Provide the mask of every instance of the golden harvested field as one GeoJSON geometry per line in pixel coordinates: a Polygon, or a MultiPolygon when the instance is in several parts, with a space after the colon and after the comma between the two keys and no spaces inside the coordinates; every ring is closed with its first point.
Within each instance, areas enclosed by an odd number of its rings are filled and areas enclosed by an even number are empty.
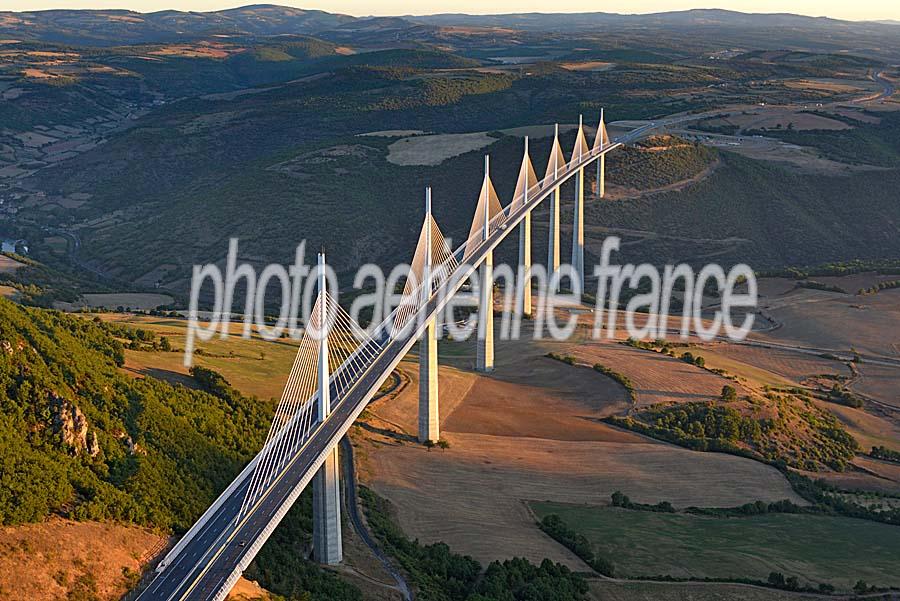
{"type": "Polygon", "coordinates": [[[879,477],[883,479],[892,481],[894,484],[893,489],[900,489],[900,464],[890,462],[867,457],[859,456],[854,461],[854,465],[871,472],[879,477]]]}
{"type": "Polygon", "coordinates": [[[789,81],[784,82],[784,86],[792,89],[811,90],[816,90],[837,93],[847,93],[859,91],[865,91],[869,86],[869,82],[861,82],[857,85],[851,85],[847,83],[830,80],[819,80],[799,79],[801,80],[789,81]]]}
{"type": "Polygon", "coordinates": [[[814,375],[830,374],[850,376],[850,369],[842,362],[784,349],[765,348],[724,343],[711,343],[694,352],[703,356],[711,367],[724,369],[730,373],[770,386],[787,386],[800,384],[804,379],[814,375]]]}
{"type": "MultiPolygon", "coordinates": [[[[543,358],[544,347],[519,341],[515,353],[499,345],[496,372],[486,376],[442,365],[440,372],[443,436],[451,445],[451,449],[429,451],[410,440],[416,435],[417,371],[414,364],[403,365],[407,386],[371,405],[371,426],[358,430],[357,443],[361,479],[397,506],[399,523],[408,536],[427,542],[444,541],[455,551],[472,555],[482,562],[521,555],[537,562],[546,557],[578,569],[586,569],[579,559],[540,532],[523,500],[551,500],[573,503],[604,503],[615,490],[622,490],[640,502],[670,501],[677,506],[698,505],[731,506],[758,499],[776,500],[786,498],[802,503],[777,471],[762,464],[730,455],[692,452],[607,426],[597,419],[625,408],[621,389],[594,370],[543,358]]],[[[466,361],[456,356],[453,363],[466,361]]]]}
{"type": "MultiPolygon", "coordinates": [[[[711,400],[720,396],[723,385],[734,385],[742,395],[742,388],[733,381],[675,358],[659,353],[638,349],[615,343],[594,341],[572,346],[561,345],[560,353],[573,355],[580,361],[590,364],[599,363],[629,377],[635,385],[638,406],[645,406],[663,402],[686,402],[711,400]]],[[[693,349],[694,354],[703,353],[693,349]]]]}
{"type": "Polygon", "coordinates": [[[850,389],[897,408],[900,413],[900,367],[893,367],[863,363],[858,366],[860,377],[853,382],[850,389]]]}
{"type": "Polygon", "coordinates": [[[144,529],[107,523],[76,522],[54,517],[42,523],[0,528],[0,599],[27,599],[31,601],[53,601],[66,598],[116,600],[127,591],[127,583],[123,573],[124,569],[139,571],[143,556],[164,542],[160,536],[144,529]],[[91,591],[96,597],[89,596],[91,591]]]}
{"type": "Polygon", "coordinates": [[[856,439],[864,451],[870,450],[872,446],[880,446],[885,445],[891,448],[896,448],[900,439],[900,425],[896,422],[863,410],[824,401],[814,401],[821,408],[831,412],[839,418],[846,428],[856,439]]]}
{"type": "Polygon", "coordinates": [[[760,307],[783,326],[769,333],[751,335],[755,339],[768,340],[817,348],[847,351],[853,346],[861,352],[896,357],[900,356],[895,345],[900,344],[900,290],[885,290],[874,295],[860,296],[842,294],[817,290],[799,289],[782,295],[761,299],[760,307]]]}
{"type": "Polygon", "coordinates": [[[605,71],[611,69],[614,65],[614,63],[599,61],[584,61],[582,62],[559,63],[561,68],[571,71],[605,71]]]}

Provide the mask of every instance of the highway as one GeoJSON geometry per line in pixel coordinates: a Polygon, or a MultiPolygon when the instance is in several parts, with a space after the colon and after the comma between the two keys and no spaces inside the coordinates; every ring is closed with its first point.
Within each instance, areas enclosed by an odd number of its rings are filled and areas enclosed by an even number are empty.
{"type": "Polygon", "coordinates": [[[591,152],[579,163],[561,172],[558,177],[536,191],[528,202],[503,218],[502,213],[488,238],[480,243],[452,277],[448,278],[410,320],[416,327],[407,328],[400,336],[392,339],[385,328],[368,343],[381,349],[373,361],[356,376],[356,381],[342,396],[338,395],[332,378],[332,413],[321,423],[257,502],[241,517],[241,509],[252,470],[245,470],[232,485],[232,489],[204,523],[163,560],[156,577],[139,597],[139,601],[207,601],[223,599],[321,465],[396,366],[418,339],[426,322],[441,310],[492,250],[515,229],[524,216],[552,194],[553,190],[604,154],[639,138],[658,124],[651,123],[618,138],[600,152],[591,152]]]}

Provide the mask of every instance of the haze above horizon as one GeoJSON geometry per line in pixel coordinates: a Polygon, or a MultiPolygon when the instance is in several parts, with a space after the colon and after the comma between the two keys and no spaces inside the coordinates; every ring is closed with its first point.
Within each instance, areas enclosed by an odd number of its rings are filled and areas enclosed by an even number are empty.
{"type": "MultiPolygon", "coordinates": [[[[286,0],[275,4],[305,9],[313,9],[356,16],[386,16],[421,15],[445,13],[487,14],[520,13],[622,12],[629,14],[644,14],[706,8],[713,8],[751,13],[784,13],[858,21],[891,20],[900,21],[900,3],[888,9],[887,4],[879,1],[848,3],[835,0],[793,0],[787,4],[781,0],[721,0],[714,6],[702,1],[634,0],[627,5],[628,11],[620,11],[613,7],[600,7],[587,0],[563,0],[552,5],[553,10],[548,10],[548,5],[536,0],[496,0],[486,3],[475,0],[427,0],[418,6],[414,14],[405,0],[381,0],[376,3],[371,0],[308,0],[296,1],[286,0]]],[[[253,2],[230,2],[226,0],[184,0],[177,2],[173,0],[8,0],[3,10],[18,11],[33,11],[55,9],[124,9],[142,12],[153,12],[163,10],[199,11],[206,12],[245,6],[253,2]]]]}

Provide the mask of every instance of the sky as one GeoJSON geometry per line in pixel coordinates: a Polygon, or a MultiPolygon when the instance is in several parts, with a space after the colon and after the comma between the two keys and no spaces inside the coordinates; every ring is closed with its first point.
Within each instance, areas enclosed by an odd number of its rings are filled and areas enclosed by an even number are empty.
{"type": "Polygon", "coordinates": [[[823,16],[851,20],[900,20],[900,3],[896,0],[677,0],[630,0],[626,3],[599,4],[594,0],[559,0],[549,3],[544,0],[419,0],[414,4],[407,0],[280,0],[127,0],[2,0],[0,10],[25,11],[58,8],[92,8],[99,9],[122,8],[146,12],[168,9],[207,11],[265,2],[310,9],[317,9],[357,16],[380,15],[429,14],[448,12],[479,14],[518,12],[592,12],[597,11],[639,13],[661,12],[694,8],[719,8],[757,13],[786,12],[814,16],[823,16]]]}

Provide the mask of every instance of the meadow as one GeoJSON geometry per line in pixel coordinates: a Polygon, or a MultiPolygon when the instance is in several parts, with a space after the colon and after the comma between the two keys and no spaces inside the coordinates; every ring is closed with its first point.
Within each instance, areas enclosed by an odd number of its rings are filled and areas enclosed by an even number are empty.
{"type": "Polygon", "coordinates": [[[587,537],[598,553],[615,563],[617,574],[630,577],[672,576],[679,578],[747,578],[765,581],[773,571],[798,577],[801,583],[817,587],[819,583],[829,583],[840,589],[850,590],[859,579],[880,586],[899,586],[900,580],[895,561],[900,554],[900,537],[896,537],[896,527],[852,518],[798,514],[771,514],[747,517],[725,518],[650,512],[599,506],[575,505],[547,502],[531,502],[530,506],[539,518],[552,514],[558,515],[572,528],[587,537]]]}

